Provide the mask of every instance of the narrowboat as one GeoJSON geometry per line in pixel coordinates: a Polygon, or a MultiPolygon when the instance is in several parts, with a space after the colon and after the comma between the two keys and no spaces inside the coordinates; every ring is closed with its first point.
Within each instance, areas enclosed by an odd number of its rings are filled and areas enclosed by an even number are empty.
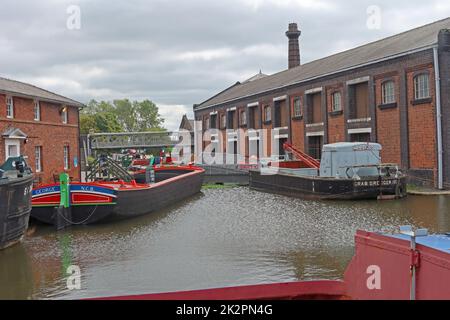
{"type": "Polygon", "coordinates": [[[426,229],[414,229],[405,225],[397,234],[385,234],[363,231],[357,231],[355,238],[355,254],[344,273],[342,280],[305,281],[286,283],[280,283],[190,291],[134,295],[98,298],[108,300],[229,300],[233,301],[246,300],[396,300],[450,300],[450,234],[429,235],[426,229]]]}
{"type": "Polygon", "coordinates": [[[273,161],[258,169],[250,171],[250,187],[256,190],[309,199],[338,200],[383,199],[397,199],[407,196],[406,186],[407,176],[402,172],[397,164],[382,164],[380,153],[382,149],[381,144],[371,143],[338,143],[323,146],[322,158],[320,162],[286,143],[283,147],[286,151],[286,156],[280,161],[273,161]]]}
{"type": "Polygon", "coordinates": [[[33,190],[32,199],[33,208],[31,214],[32,218],[44,223],[59,226],[64,219],[67,225],[84,225],[136,217],[157,211],[196,194],[200,192],[202,186],[204,170],[194,166],[181,166],[169,169],[173,174],[165,175],[165,167],[151,169],[154,179],[143,179],[140,183],[135,180],[127,181],[117,179],[103,180],[83,183],[79,182],[68,182],[66,187],[61,183],[41,186],[33,190]],[[67,194],[61,190],[65,187],[68,188],[67,201],[62,201],[67,194]],[[64,213],[57,209],[64,205],[67,209],[64,213]]]}
{"type": "Polygon", "coordinates": [[[0,168],[0,249],[4,249],[20,241],[25,234],[28,227],[31,209],[31,198],[33,182],[33,175],[31,171],[23,157],[9,158],[0,168]]]}

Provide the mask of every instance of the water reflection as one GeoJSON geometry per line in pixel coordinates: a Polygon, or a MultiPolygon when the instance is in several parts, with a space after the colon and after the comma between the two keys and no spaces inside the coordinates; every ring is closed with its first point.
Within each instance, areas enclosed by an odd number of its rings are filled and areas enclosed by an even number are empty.
{"type": "Polygon", "coordinates": [[[118,223],[74,228],[57,233],[50,227],[39,225],[36,232],[21,245],[0,253],[0,265],[1,275],[0,298],[76,298],[210,288],[227,286],[302,280],[327,279],[340,279],[353,254],[354,235],[357,229],[391,232],[404,223],[428,228],[433,232],[450,231],[450,220],[448,216],[449,197],[410,197],[404,200],[389,202],[314,202],[255,192],[244,188],[220,190],[205,190],[203,194],[157,214],[118,223]],[[82,287],[80,291],[69,291],[66,287],[66,275],[64,271],[69,264],[79,265],[82,273],[82,287]]]}
{"type": "Polygon", "coordinates": [[[10,299],[23,300],[30,298],[33,291],[33,277],[32,270],[28,255],[23,245],[20,244],[2,251],[0,251],[0,300],[10,299]]]}

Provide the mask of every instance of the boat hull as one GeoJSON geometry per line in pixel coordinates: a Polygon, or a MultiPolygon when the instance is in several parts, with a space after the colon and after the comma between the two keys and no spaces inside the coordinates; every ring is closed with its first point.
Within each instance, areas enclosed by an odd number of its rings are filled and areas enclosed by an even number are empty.
{"type": "Polygon", "coordinates": [[[5,179],[5,181],[0,183],[0,249],[4,249],[21,241],[27,230],[31,211],[31,194],[33,178],[31,174],[22,178],[12,179],[5,179]]]}
{"type": "Polygon", "coordinates": [[[158,182],[151,185],[138,185],[125,188],[106,183],[76,184],[78,190],[72,191],[73,185],[71,185],[71,207],[68,215],[61,218],[61,213],[56,208],[59,204],[59,186],[55,185],[43,187],[39,190],[34,191],[32,218],[47,224],[58,225],[58,219],[63,219],[70,225],[85,225],[137,217],[157,211],[190,197],[201,191],[204,170],[190,169],[190,170],[177,170],[178,175],[162,178],[156,175],[158,182]],[[84,189],[81,194],[79,188],[84,189]],[[44,204],[47,200],[49,204],[44,204]]]}
{"type": "Polygon", "coordinates": [[[377,177],[358,180],[344,179],[334,179],[283,174],[274,174],[264,175],[257,171],[250,171],[250,188],[260,191],[274,193],[294,197],[310,199],[335,200],[352,200],[375,199],[382,197],[402,198],[406,196],[406,177],[394,178],[379,178],[377,177]]]}
{"type": "Polygon", "coordinates": [[[157,187],[152,187],[148,189],[133,191],[119,191],[117,203],[113,208],[110,216],[105,220],[117,220],[135,217],[163,209],[178,202],[186,199],[200,192],[203,182],[203,171],[179,175],[157,183],[157,187]]]}

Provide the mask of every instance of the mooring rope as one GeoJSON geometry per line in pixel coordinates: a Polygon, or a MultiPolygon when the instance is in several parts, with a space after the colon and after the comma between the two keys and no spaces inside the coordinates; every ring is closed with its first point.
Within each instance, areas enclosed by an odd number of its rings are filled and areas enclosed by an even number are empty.
{"type": "Polygon", "coordinates": [[[58,211],[58,215],[59,215],[68,223],[72,225],[81,225],[86,223],[93,215],[98,207],[98,205],[95,206],[95,207],[88,217],[84,220],[80,222],[75,222],[71,221],[68,219],[62,214],[58,211]]]}

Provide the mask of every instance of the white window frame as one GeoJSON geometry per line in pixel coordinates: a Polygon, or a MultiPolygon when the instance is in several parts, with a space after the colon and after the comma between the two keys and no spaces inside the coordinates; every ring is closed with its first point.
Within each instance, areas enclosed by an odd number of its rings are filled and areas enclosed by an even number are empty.
{"type": "Polygon", "coordinates": [[[342,95],[340,91],[337,91],[332,93],[332,111],[335,112],[342,111],[342,95]],[[338,96],[338,100],[337,98],[338,96]]]}
{"type": "Polygon", "coordinates": [[[35,100],[34,103],[34,120],[37,121],[41,121],[41,111],[40,102],[37,100],[35,100]]]}
{"type": "Polygon", "coordinates": [[[293,100],[293,109],[294,117],[297,118],[301,117],[302,115],[302,98],[300,97],[295,97],[293,100]],[[298,105],[296,104],[298,101],[298,105]]]}
{"type": "Polygon", "coordinates": [[[40,146],[35,146],[35,172],[38,173],[42,172],[42,147],[40,146]]]}
{"type": "Polygon", "coordinates": [[[264,121],[267,122],[271,122],[272,120],[272,113],[271,109],[272,110],[270,105],[266,105],[265,107],[264,105],[264,121]]]}
{"type": "Polygon", "coordinates": [[[382,104],[389,104],[394,103],[396,102],[395,91],[395,83],[393,80],[389,80],[382,83],[382,104]]]}
{"type": "Polygon", "coordinates": [[[414,78],[414,99],[417,100],[426,99],[431,97],[430,86],[430,75],[427,73],[423,73],[416,75],[414,78]]]}
{"type": "Polygon", "coordinates": [[[64,146],[63,149],[63,156],[64,166],[64,170],[69,170],[70,168],[70,151],[69,146],[64,146]]]}
{"type": "Polygon", "coordinates": [[[247,125],[247,118],[246,114],[247,115],[245,110],[241,110],[240,113],[240,118],[239,116],[240,120],[239,118],[240,122],[240,125],[243,126],[247,125]]]}
{"type": "Polygon", "coordinates": [[[17,148],[17,152],[19,156],[21,154],[20,147],[21,147],[20,140],[18,139],[7,139],[9,138],[5,139],[5,160],[6,160],[10,157],[9,150],[9,146],[16,146],[17,148]]]}
{"type": "Polygon", "coordinates": [[[221,128],[226,128],[227,126],[227,118],[226,114],[222,114],[220,117],[221,128]]]}
{"type": "Polygon", "coordinates": [[[6,99],[6,117],[10,119],[13,119],[14,117],[14,100],[12,96],[7,96],[6,99]]]}
{"type": "Polygon", "coordinates": [[[61,112],[62,122],[64,124],[68,124],[68,107],[64,106],[61,112]]]}

